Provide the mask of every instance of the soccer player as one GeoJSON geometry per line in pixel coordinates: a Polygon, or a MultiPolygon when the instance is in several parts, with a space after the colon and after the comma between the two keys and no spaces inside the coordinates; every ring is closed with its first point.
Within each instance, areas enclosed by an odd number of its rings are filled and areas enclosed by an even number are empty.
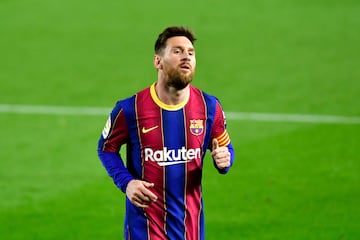
{"type": "Polygon", "coordinates": [[[193,240],[204,239],[204,224],[202,190],[201,183],[203,162],[206,151],[210,149],[214,164],[219,173],[223,174],[228,172],[233,163],[234,157],[234,150],[227,131],[224,113],[218,99],[190,85],[194,75],[196,66],[195,48],[193,44],[196,39],[189,28],[174,26],[165,29],[158,37],[155,44],[154,66],[157,70],[157,81],[147,88],[140,91],[133,96],[117,102],[110,115],[101,134],[98,146],[98,154],[104,166],[118,188],[126,194],[126,211],[124,231],[125,239],[141,240],[184,239],[193,240]],[[123,144],[127,145],[126,167],[119,153],[120,149],[123,144]]]}

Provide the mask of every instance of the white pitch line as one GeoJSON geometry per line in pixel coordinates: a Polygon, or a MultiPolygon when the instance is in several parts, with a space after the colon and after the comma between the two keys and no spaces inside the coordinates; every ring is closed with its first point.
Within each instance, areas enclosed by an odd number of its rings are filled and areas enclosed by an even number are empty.
{"type": "Polygon", "coordinates": [[[227,119],[234,120],[240,120],[263,121],[286,122],[316,123],[325,123],[346,124],[360,124],[360,117],[343,116],[329,115],[318,115],[296,114],[270,113],[266,113],[244,112],[227,112],[226,115],[227,119]]]}
{"type": "Polygon", "coordinates": [[[0,113],[4,113],[27,114],[31,114],[54,115],[77,115],[81,116],[82,115],[105,116],[109,114],[112,108],[90,107],[76,107],[56,106],[34,105],[20,105],[4,104],[0,104],[0,113]]]}
{"type": "MultiPolygon", "coordinates": [[[[226,116],[228,120],[258,121],[277,122],[287,122],[310,123],[324,123],[347,124],[360,124],[360,117],[359,117],[328,115],[318,115],[296,114],[270,113],[241,112],[240,112],[226,112],[226,116]]],[[[112,108],[92,107],[77,107],[55,106],[31,105],[0,104],[0,113],[27,114],[57,115],[75,115],[80,116],[84,115],[93,116],[105,116],[109,114],[112,108]]]]}

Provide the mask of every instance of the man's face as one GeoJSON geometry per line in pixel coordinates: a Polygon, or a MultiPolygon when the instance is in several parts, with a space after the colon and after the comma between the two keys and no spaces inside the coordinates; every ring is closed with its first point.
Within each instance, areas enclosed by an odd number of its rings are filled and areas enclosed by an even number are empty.
{"type": "Polygon", "coordinates": [[[163,70],[166,76],[167,80],[167,85],[173,87],[178,90],[185,88],[192,80],[195,73],[196,62],[194,46],[188,38],[181,36],[177,36],[168,39],[166,47],[163,52],[162,61],[163,70]]]}

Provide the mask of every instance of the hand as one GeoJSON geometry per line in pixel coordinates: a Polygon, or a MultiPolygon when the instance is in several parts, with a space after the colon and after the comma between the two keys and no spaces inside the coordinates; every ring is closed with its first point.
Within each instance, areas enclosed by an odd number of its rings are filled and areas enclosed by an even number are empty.
{"type": "Polygon", "coordinates": [[[148,189],[154,187],[154,185],[155,184],[144,181],[138,180],[131,180],[128,184],[126,190],[126,195],[131,202],[133,204],[138,207],[144,208],[148,207],[151,203],[157,200],[157,196],[152,192],[148,189]]]}
{"type": "Polygon", "coordinates": [[[227,147],[224,146],[220,147],[218,142],[216,138],[215,137],[212,141],[212,150],[211,154],[214,160],[216,165],[219,169],[223,169],[230,166],[230,153],[227,147]]]}

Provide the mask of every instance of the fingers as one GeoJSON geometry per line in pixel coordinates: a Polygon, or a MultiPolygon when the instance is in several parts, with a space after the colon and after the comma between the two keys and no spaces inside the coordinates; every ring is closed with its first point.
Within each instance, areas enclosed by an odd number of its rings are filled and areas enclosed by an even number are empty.
{"type": "Polygon", "coordinates": [[[231,162],[230,161],[230,153],[227,153],[223,155],[216,155],[214,158],[216,164],[218,168],[222,169],[230,166],[231,162]]]}
{"type": "Polygon", "coordinates": [[[151,188],[154,187],[154,183],[150,183],[146,182],[143,181],[143,183],[145,187],[146,188],[141,189],[145,199],[148,199],[150,201],[155,201],[157,200],[157,196],[151,191],[147,188],[151,188]]]}
{"type": "Polygon", "coordinates": [[[150,202],[149,201],[145,201],[140,197],[136,195],[134,195],[130,200],[132,203],[133,204],[138,207],[145,208],[149,206],[150,204],[150,202]]]}
{"type": "Polygon", "coordinates": [[[144,194],[140,192],[141,193],[135,193],[132,199],[131,200],[133,204],[139,207],[145,208],[146,207],[147,207],[153,202],[150,197],[145,194],[144,194]]]}
{"type": "Polygon", "coordinates": [[[128,198],[135,206],[143,208],[147,207],[153,202],[157,200],[157,196],[151,191],[148,189],[154,187],[154,184],[139,180],[133,180],[128,183],[128,185],[126,189],[126,194],[128,198]]]}
{"type": "Polygon", "coordinates": [[[217,167],[221,169],[225,168],[230,166],[231,162],[230,161],[230,153],[227,147],[222,146],[221,148],[216,138],[215,137],[212,141],[212,151],[211,153],[217,167]]]}

